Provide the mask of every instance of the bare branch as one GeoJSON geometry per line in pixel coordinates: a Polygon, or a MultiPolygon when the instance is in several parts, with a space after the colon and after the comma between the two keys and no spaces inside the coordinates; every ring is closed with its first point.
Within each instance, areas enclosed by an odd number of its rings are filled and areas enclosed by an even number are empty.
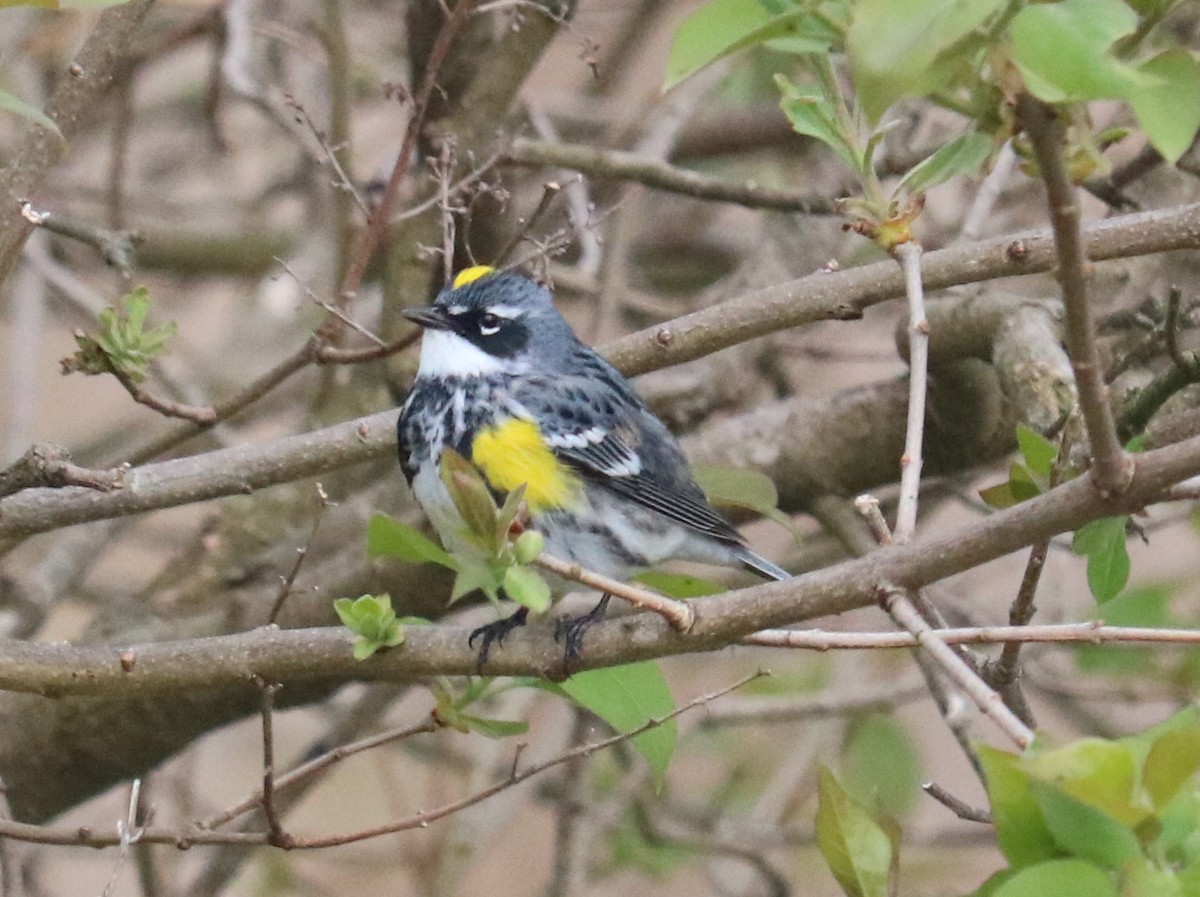
{"type": "Polygon", "coordinates": [[[599,179],[623,180],[700,199],[733,203],[745,206],[819,215],[836,214],[835,202],[829,197],[771,188],[749,181],[738,183],[723,180],[678,167],[652,155],[517,137],[504,156],[509,162],[571,169],[599,179]]]}
{"type": "Polygon", "coordinates": [[[127,468],[123,467],[111,470],[91,470],[71,463],[69,453],[63,448],[47,444],[37,444],[28,449],[21,457],[7,468],[0,471],[0,498],[26,489],[38,487],[60,488],[74,486],[96,491],[109,492],[121,488],[125,481],[127,468]]]}
{"type": "Polygon", "coordinates": [[[1057,271],[1066,311],[1066,340],[1077,382],[1080,406],[1087,430],[1092,453],[1092,471],[1097,487],[1106,492],[1118,492],[1126,487],[1132,475],[1134,465],[1120,443],[1103,376],[1087,294],[1088,264],[1085,245],[1080,232],[1080,210],[1076,191],[1069,178],[1063,156],[1066,128],[1059,115],[1051,106],[1026,93],[1017,98],[1017,111],[1020,121],[1031,141],[1046,188],[1051,221],[1055,236],[1057,271]]]}

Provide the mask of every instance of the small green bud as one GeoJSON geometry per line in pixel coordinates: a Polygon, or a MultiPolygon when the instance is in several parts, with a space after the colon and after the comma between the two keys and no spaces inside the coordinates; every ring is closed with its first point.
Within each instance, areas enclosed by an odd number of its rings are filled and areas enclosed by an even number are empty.
{"type": "Polygon", "coordinates": [[[514,547],[517,562],[521,564],[529,564],[536,560],[544,548],[544,537],[540,532],[533,530],[527,530],[520,535],[515,542],[514,547]]]}

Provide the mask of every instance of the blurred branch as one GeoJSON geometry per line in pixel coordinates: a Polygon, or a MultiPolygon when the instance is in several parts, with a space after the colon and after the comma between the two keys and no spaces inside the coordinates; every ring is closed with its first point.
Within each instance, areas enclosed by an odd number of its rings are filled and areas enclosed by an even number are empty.
{"type": "Polygon", "coordinates": [[[795,192],[763,186],[752,181],[732,182],[673,165],[653,155],[518,137],[513,140],[504,157],[509,162],[527,165],[550,166],[575,170],[595,178],[631,181],[653,188],[705,200],[727,202],[754,208],[763,208],[813,215],[831,215],[836,213],[834,200],[829,197],[795,192]]]}
{"type": "Polygon", "coordinates": [[[67,143],[101,115],[105,107],[103,98],[126,62],[134,36],[153,4],[153,0],[134,0],[104,11],[68,69],[61,73],[45,112],[58,126],[60,133],[55,133],[35,123],[28,124],[0,173],[0,284],[7,280],[20,255],[22,247],[33,225],[22,216],[20,201],[38,193],[46,177],[66,154],[67,143]]]}

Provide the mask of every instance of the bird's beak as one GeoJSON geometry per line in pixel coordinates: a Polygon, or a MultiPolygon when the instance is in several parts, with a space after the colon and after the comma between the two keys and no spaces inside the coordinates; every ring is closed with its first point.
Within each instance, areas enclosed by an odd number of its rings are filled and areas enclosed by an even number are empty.
{"type": "Polygon", "coordinates": [[[425,328],[439,330],[453,330],[453,319],[443,310],[435,306],[419,306],[402,309],[402,314],[411,321],[425,328]]]}

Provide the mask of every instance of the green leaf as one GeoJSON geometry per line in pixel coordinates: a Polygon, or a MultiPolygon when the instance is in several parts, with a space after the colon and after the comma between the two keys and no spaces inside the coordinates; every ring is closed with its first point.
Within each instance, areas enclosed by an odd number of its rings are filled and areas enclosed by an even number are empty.
{"type": "Polygon", "coordinates": [[[1021,758],[986,745],[975,745],[984,773],[999,847],[1012,866],[1018,868],[1058,857],[1061,852],[1045,822],[1032,793],[1030,774],[1022,767],[1021,758]]]}
{"type": "Polygon", "coordinates": [[[1018,502],[1026,501],[1041,494],[1042,490],[1040,485],[1030,471],[1021,464],[1014,462],[1010,467],[1010,474],[1009,485],[1013,495],[1018,502]]]}
{"type": "Polygon", "coordinates": [[[747,508],[780,524],[792,532],[791,522],[778,508],[778,494],[772,479],[759,471],[722,465],[698,465],[693,468],[693,476],[713,505],[747,508]]]}
{"type": "Polygon", "coordinates": [[[993,151],[994,142],[989,136],[972,131],[958,137],[946,144],[908,171],[898,183],[897,189],[904,188],[911,194],[923,193],[959,174],[976,174],[993,151]]]}
{"type": "Polygon", "coordinates": [[[1142,856],[1140,844],[1132,829],[1100,809],[1070,795],[1058,787],[1034,780],[1031,784],[1033,796],[1055,841],[1066,854],[1083,858],[1103,867],[1117,870],[1124,864],[1142,856]]]}
{"type": "Polygon", "coordinates": [[[1122,897],[1182,897],[1183,893],[1181,882],[1174,872],[1157,867],[1147,860],[1143,858],[1128,865],[1122,872],[1120,893],[1122,897]]]}
{"type": "Polygon", "coordinates": [[[979,491],[982,500],[991,507],[999,509],[1008,508],[1041,494],[1041,487],[1029,470],[1016,461],[1010,465],[1008,481],[979,491]]]}
{"type": "Polygon", "coordinates": [[[392,609],[390,596],[385,594],[380,596],[366,595],[352,601],[346,598],[337,599],[333,603],[334,609],[343,624],[358,636],[353,646],[353,655],[358,660],[365,660],[381,648],[399,646],[405,641],[405,631],[392,609]]]}
{"type": "Polygon", "coordinates": [[[664,89],[669,89],[696,72],[718,60],[744,49],[770,42],[774,48],[793,53],[827,53],[839,34],[829,26],[830,19],[807,8],[786,10],[774,16],[760,0],[714,0],[694,12],[684,20],[675,33],[667,63],[664,89]]]}
{"type": "Polygon", "coordinates": [[[774,484],[769,477],[755,470],[721,465],[697,465],[692,468],[693,476],[712,504],[717,505],[743,507],[765,514],[778,509],[778,495],[774,484]]]}
{"type": "Polygon", "coordinates": [[[520,720],[514,721],[483,718],[467,714],[458,714],[458,719],[470,730],[491,738],[509,737],[524,734],[529,730],[529,723],[520,720]]]}
{"type": "Polygon", "coordinates": [[[503,504],[497,513],[495,521],[495,540],[497,545],[503,544],[508,538],[510,530],[513,524],[521,514],[527,484],[521,483],[507,495],[503,504]]]}
{"type": "Polygon", "coordinates": [[[484,562],[473,559],[469,561],[462,561],[451,590],[450,603],[453,603],[468,594],[476,590],[481,590],[494,602],[499,601],[499,591],[502,586],[507,567],[499,570],[484,562]]]}
{"type": "Polygon", "coordinates": [[[1044,101],[1058,103],[1069,101],[1124,97],[1129,90],[1159,83],[1157,78],[1117,59],[1110,51],[1113,43],[1136,28],[1137,16],[1122,0],[1062,0],[1056,3],[1030,4],[1021,9],[1010,24],[1014,60],[1031,93],[1044,101]]]}
{"type": "Polygon", "coordinates": [[[1135,85],[1127,92],[1126,97],[1152,145],[1160,152],[1168,164],[1173,164],[1188,149],[1200,125],[1200,64],[1187,49],[1174,48],[1155,57],[1142,65],[1140,71],[1153,79],[1153,83],[1135,85]]]}
{"type": "Polygon", "coordinates": [[[482,475],[473,464],[452,448],[445,447],[439,462],[439,475],[465,525],[464,534],[488,553],[493,554],[499,550],[500,541],[496,537],[496,522],[499,512],[495,500],[482,475]]]}
{"type": "Polygon", "coordinates": [[[61,361],[64,372],[76,371],[91,375],[110,373],[119,373],[137,384],[145,379],[147,366],[152,359],[165,353],[165,344],[176,332],[176,326],[172,321],[157,328],[145,329],[150,303],[149,293],[145,287],[138,287],[121,298],[116,305],[105,309],[99,314],[100,330],[96,335],[76,333],[75,337],[78,348],[77,354],[61,361]]]}
{"type": "MultiPolygon", "coordinates": [[[[1135,626],[1159,628],[1178,626],[1169,613],[1171,591],[1161,584],[1128,589],[1096,610],[1096,616],[1107,624],[1117,626],[1135,626]]],[[[1083,671],[1134,674],[1148,672],[1153,662],[1154,650],[1149,647],[1111,644],[1080,644],[1074,650],[1077,663],[1083,671]]]]}
{"type": "Polygon", "coordinates": [[[1184,786],[1193,781],[1196,773],[1200,768],[1200,727],[1194,727],[1166,732],[1155,741],[1149,752],[1142,770],[1142,782],[1156,810],[1160,810],[1166,806],[1177,796],[1184,786]]]}
{"type": "Polygon", "coordinates": [[[1016,429],[1016,436],[1019,448],[1027,467],[1031,472],[1048,480],[1051,475],[1058,452],[1057,445],[1023,423],[1018,423],[1016,429]]]}
{"type": "Polygon", "coordinates": [[[680,600],[717,594],[727,591],[725,587],[717,583],[698,577],[658,570],[651,570],[637,575],[634,579],[665,595],[680,600]]]}
{"type": "Polygon", "coordinates": [[[996,509],[1003,509],[1015,506],[1019,501],[1013,494],[1010,483],[1006,481],[980,490],[978,494],[985,504],[996,509]]]}
{"type": "Polygon", "coordinates": [[[503,582],[503,588],[507,596],[516,603],[527,608],[536,615],[543,614],[551,605],[551,590],[544,578],[536,571],[527,567],[513,566],[506,569],[503,582]]]}
{"type": "Polygon", "coordinates": [[[1087,556],[1087,578],[1090,590],[1097,602],[1104,603],[1117,596],[1124,588],[1128,581],[1131,565],[1126,546],[1126,535],[1125,531],[1128,515],[1123,515],[1093,521],[1080,528],[1075,534],[1072,544],[1073,551],[1077,554],[1087,556]]]}
{"type": "Polygon", "coordinates": [[[1148,814],[1148,808],[1135,803],[1137,768],[1134,752],[1128,744],[1096,738],[1083,738],[1061,747],[1043,752],[1026,760],[1025,765],[1031,776],[1041,782],[1055,786],[1071,797],[1107,813],[1131,828],[1141,823],[1148,814]]]}
{"type": "Polygon", "coordinates": [[[461,566],[456,559],[417,530],[386,515],[377,513],[369,520],[367,550],[370,557],[389,556],[413,563],[429,562],[441,565],[453,570],[459,570],[461,566]]]}
{"type": "Polygon", "coordinates": [[[820,769],[818,810],[816,817],[816,835],[819,848],[835,878],[849,897],[889,897],[898,859],[898,832],[893,824],[880,822],[846,793],[826,767],[820,769]]]}
{"type": "MultiPolygon", "coordinates": [[[[8,111],[35,123],[49,130],[61,138],[64,138],[56,122],[47,116],[40,110],[26,103],[17,97],[0,89],[0,110],[8,111]]],[[[41,4],[28,4],[32,5],[43,5],[41,4]]]]}
{"type": "Polygon", "coordinates": [[[781,108],[797,133],[814,138],[825,144],[853,171],[858,172],[864,169],[863,161],[843,130],[838,118],[837,110],[834,101],[811,88],[802,91],[781,75],[776,75],[775,81],[782,93],[781,108]]]}
{"type": "Polygon", "coordinates": [[[1117,897],[1116,888],[1109,875],[1101,868],[1079,859],[1060,859],[1038,864],[1021,870],[1000,885],[993,893],[992,897],[1117,897]]]}
{"type": "Polygon", "coordinates": [[[771,20],[770,14],[758,0],[715,0],[701,7],[687,17],[677,29],[672,43],[667,63],[664,89],[668,89],[702,68],[732,52],[731,48],[771,20]]]}
{"type": "Polygon", "coordinates": [[[870,121],[874,122],[896,100],[905,96],[921,96],[947,85],[953,66],[936,64],[944,54],[953,54],[955,47],[1004,5],[1004,0],[860,0],[855,4],[853,18],[846,40],[846,48],[850,58],[857,97],[870,121]]]}
{"type": "Polygon", "coordinates": [[[841,768],[846,790],[860,803],[892,817],[897,817],[911,808],[920,793],[921,765],[913,744],[905,729],[890,715],[875,712],[857,720],[851,726],[842,753],[841,768]]]}
{"type": "MultiPolygon", "coordinates": [[[[656,664],[646,661],[609,668],[576,673],[564,682],[552,687],[598,716],[619,732],[631,732],[653,719],[662,719],[675,710],[675,705],[664,677],[656,664]]],[[[632,742],[649,764],[660,788],[674,750],[677,735],[677,723],[673,719],[634,736],[632,742]]]]}

